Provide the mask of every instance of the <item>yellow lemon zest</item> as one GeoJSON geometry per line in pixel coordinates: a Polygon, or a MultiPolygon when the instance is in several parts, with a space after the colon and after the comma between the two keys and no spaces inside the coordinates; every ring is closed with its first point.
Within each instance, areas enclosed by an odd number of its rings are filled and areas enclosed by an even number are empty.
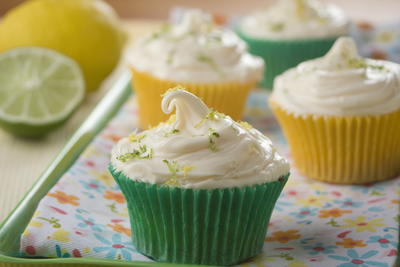
{"type": "Polygon", "coordinates": [[[185,178],[186,177],[188,173],[192,170],[196,168],[196,166],[190,165],[186,165],[182,167],[182,171],[185,178]]]}
{"type": "Polygon", "coordinates": [[[161,95],[163,97],[169,93],[180,90],[185,90],[186,92],[186,90],[183,86],[179,85],[172,88],[169,88],[169,89],[165,91],[165,93],[161,95]]]}
{"type": "Polygon", "coordinates": [[[134,133],[133,133],[129,135],[129,141],[132,142],[139,142],[144,138],[145,138],[146,135],[145,134],[139,135],[138,135],[134,133]]]}
{"type": "Polygon", "coordinates": [[[242,126],[244,129],[249,130],[253,129],[254,127],[250,124],[244,121],[239,121],[238,124],[239,122],[240,126],[242,126]]]}

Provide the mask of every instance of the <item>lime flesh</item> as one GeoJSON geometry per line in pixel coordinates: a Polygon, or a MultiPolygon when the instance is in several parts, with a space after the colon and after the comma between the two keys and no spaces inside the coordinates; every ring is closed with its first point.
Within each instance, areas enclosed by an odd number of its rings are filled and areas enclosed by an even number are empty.
{"type": "Polygon", "coordinates": [[[72,113],[83,99],[85,90],[85,84],[81,69],[75,61],[59,53],[49,49],[34,47],[24,47],[11,50],[4,53],[0,54],[0,126],[7,131],[17,135],[28,136],[39,136],[44,135],[63,123],[72,113]]]}

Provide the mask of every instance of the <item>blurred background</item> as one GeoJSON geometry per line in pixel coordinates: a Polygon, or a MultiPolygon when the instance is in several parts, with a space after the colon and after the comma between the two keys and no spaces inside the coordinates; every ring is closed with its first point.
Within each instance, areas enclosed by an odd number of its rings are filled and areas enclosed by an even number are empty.
{"type": "MultiPolygon", "coordinates": [[[[121,17],[127,19],[167,19],[170,8],[178,6],[193,7],[199,7],[213,13],[230,16],[235,15],[240,15],[275,2],[275,0],[105,0],[110,3],[121,17]]],[[[334,3],[341,7],[352,19],[359,20],[367,20],[373,22],[389,22],[400,18],[400,0],[323,0],[323,2],[329,2],[334,3]]],[[[25,1],[23,0],[0,0],[0,16],[12,8],[25,1]]]]}

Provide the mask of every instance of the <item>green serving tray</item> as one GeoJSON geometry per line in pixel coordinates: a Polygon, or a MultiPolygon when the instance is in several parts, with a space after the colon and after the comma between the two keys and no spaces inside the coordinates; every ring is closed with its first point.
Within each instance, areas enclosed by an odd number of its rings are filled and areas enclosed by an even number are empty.
{"type": "MultiPolygon", "coordinates": [[[[56,258],[52,259],[40,258],[22,258],[18,257],[20,237],[30,220],[40,201],[75,161],[91,141],[107,124],[125,102],[128,98],[132,91],[130,83],[131,77],[129,72],[124,72],[119,78],[114,85],[70,139],[55,159],[48,167],[12,212],[0,225],[0,267],[35,266],[132,266],[176,266],[176,264],[169,264],[165,263],[111,260],[90,258],[56,258]]],[[[182,266],[194,266],[192,265],[179,265],[182,266]]]]}

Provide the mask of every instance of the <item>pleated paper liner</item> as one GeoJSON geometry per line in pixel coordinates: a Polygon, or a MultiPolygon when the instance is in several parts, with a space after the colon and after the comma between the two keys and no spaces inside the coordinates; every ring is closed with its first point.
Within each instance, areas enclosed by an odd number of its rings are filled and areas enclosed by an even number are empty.
{"type": "Polygon", "coordinates": [[[236,31],[238,34],[247,44],[251,53],[264,59],[265,63],[264,78],[261,84],[263,88],[272,89],[274,78],[288,69],[296,66],[302,62],[311,59],[323,56],[327,53],[337,38],[337,37],[332,38],[309,40],[270,40],[254,38],[247,35],[237,29],[236,31]]]}
{"type": "Polygon", "coordinates": [[[309,115],[305,116],[297,116],[286,111],[277,104],[270,101],[271,106],[281,125],[289,144],[295,165],[302,173],[311,178],[331,183],[350,184],[365,184],[390,179],[400,173],[400,111],[377,116],[364,116],[342,117],[309,115]]]}
{"type": "Polygon", "coordinates": [[[150,126],[155,126],[159,123],[168,119],[169,115],[164,114],[161,109],[161,96],[165,91],[178,85],[185,87],[185,89],[199,97],[211,108],[230,116],[235,120],[239,120],[243,114],[246,101],[250,90],[255,87],[256,81],[248,83],[231,82],[227,83],[181,83],[158,79],[146,73],[136,71],[135,69],[132,69],[133,77],[133,86],[137,97],[139,109],[139,123],[142,128],[147,128],[150,126]]]}
{"type": "Polygon", "coordinates": [[[165,186],[160,186],[134,181],[116,170],[110,165],[109,169],[122,191],[127,201],[131,222],[133,242],[139,252],[157,261],[175,263],[218,265],[231,265],[255,256],[261,253],[270,217],[276,202],[288,178],[289,174],[273,182],[240,188],[204,190],[205,189],[188,189],[165,186]]]}

